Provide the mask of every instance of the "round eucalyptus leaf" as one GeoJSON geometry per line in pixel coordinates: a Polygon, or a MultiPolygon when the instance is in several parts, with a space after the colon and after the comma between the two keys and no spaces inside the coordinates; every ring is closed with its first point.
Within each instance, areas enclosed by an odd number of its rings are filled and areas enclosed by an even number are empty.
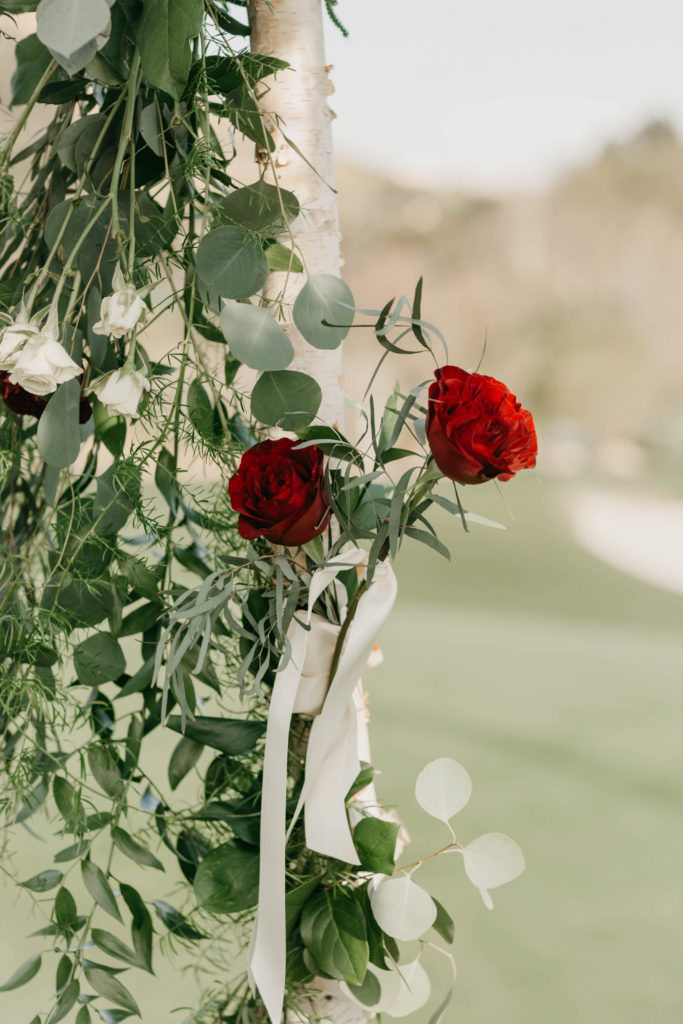
{"type": "Polygon", "coordinates": [[[326,274],[311,276],[298,295],[293,308],[293,320],[303,336],[310,344],[319,349],[336,349],[347,335],[354,318],[354,298],[349,288],[340,278],[326,274]]]}
{"type": "Polygon", "coordinates": [[[491,833],[479,836],[467,845],[462,851],[465,870],[468,878],[478,889],[487,908],[492,909],[493,905],[488,890],[509,882],[521,874],[525,867],[524,856],[518,844],[506,835],[499,833],[491,833]]]}
{"type": "Polygon", "coordinates": [[[372,913],[381,929],[387,934],[397,939],[409,941],[419,938],[433,925],[437,912],[434,902],[427,892],[406,876],[399,876],[381,881],[370,897],[372,913]]]}
{"type": "Polygon", "coordinates": [[[110,12],[106,0],[41,0],[37,10],[37,36],[45,46],[68,59],[74,57],[78,51],[96,38],[107,33],[110,27],[110,12]]]}
{"type": "Polygon", "coordinates": [[[278,426],[283,429],[293,431],[302,429],[311,423],[317,413],[322,400],[322,392],[319,385],[312,377],[297,371],[282,370],[263,373],[252,390],[251,409],[253,416],[262,423],[269,426],[278,426]]]}
{"type": "Polygon", "coordinates": [[[264,371],[282,370],[290,364],[294,355],[293,347],[283,328],[275,321],[266,308],[240,303],[231,303],[224,306],[219,317],[221,329],[233,356],[251,368],[264,371]]]}
{"type": "Polygon", "coordinates": [[[417,801],[426,812],[442,821],[447,822],[466,805],[470,798],[472,790],[472,784],[469,774],[463,766],[451,758],[444,757],[435,760],[426,765],[417,777],[415,791],[417,801]]]}
{"type": "Polygon", "coordinates": [[[255,905],[258,899],[259,869],[259,853],[257,849],[248,847],[236,842],[228,842],[211,851],[200,863],[194,881],[194,889],[197,902],[207,910],[213,913],[233,913],[247,909],[255,905]]]}
{"type": "Polygon", "coordinates": [[[81,442],[79,424],[80,384],[78,379],[73,379],[58,386],[56,390],[48,401],[39,421],[37,435],[39,452],[46,464],[62,469],[72,464],[78,456],[81,442]]]}
{"type": "Polygon", "coordinates": [[[197,272],[204,286],[223,298],[242,299],[247,298],[259,291],[265,282],[269,272],[268,261],[259,244],[246,232],[239,227],[223,226],[210,231],[199,245],[196,255],[197,272]]]}
{"type": "Polygon", "coordinates": [[[221,219],[257,232],[262,232],[271,227],[293,220],[299,213],[299,203],[295,195],[289,191],[260,180],[253,184],[235,190],[222,200],[220,208],[221,219]]]}

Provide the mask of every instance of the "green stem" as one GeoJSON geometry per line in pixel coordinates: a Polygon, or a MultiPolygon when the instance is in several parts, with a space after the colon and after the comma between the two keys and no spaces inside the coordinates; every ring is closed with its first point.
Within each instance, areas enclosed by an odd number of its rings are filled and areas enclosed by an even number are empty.
{"type": "Polygon", "coordinates": [[[119,187],[124,157],[128,145],[132,140],[131,136],[137,91],[139,84],[140,66],[141,62],[139,52],[136,51],[132,64],[128,84],[125,115],[112,175],[110,194],[112,201],[112,230],[114,239],[118,243],[120,231],[118,200],[119,187]]]}
{"type": "Polygon", "coordinates": [[[26,104],[12,131],[2,146],[2,158],[1,162],[3,168],[8,164],[11,158],[13,148],[19,136],[25,127],[32,110],[38,100],[38,97],[42,89],[52,76],[58,67],[57,61],[53,60],[49,64],[36,86],[29,100],[26,104]]]}

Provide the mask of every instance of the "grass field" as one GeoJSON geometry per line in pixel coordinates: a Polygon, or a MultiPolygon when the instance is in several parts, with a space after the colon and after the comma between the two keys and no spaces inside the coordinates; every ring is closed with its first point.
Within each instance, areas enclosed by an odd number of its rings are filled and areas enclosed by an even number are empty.
{"type": "MultiPolygon", "coordinates": [[[[677,1024],[683,1019],[680,953],[683,943],[683,835],[681,813],[683,745],[681,739],[683,644],[680,598],[625,577],[575,548],[568,535],[567,512],[573,486],[525,481],[511,483],[504,492],[516,518],[511,523],[494,487],[468,493],[473,510],[508,523],[507,532],[476,528],[466,537],[456,522],[445,525],[454,555],[450,566],[419,544],[407,548],[398,562],[399,602],[382,638],[385,662],[366,677],[371,692],[373,759],[382,772],[377,784],[384,802],[398,807],[412,834],[411,860],[441,845],[441,826],[420,811],[411,795],[416,773],[431,758],[450,755],[466,765],[475,784],[471,804],[455,819],[459,839],[466,841],[485,831],[507,831],[525,850],[528,869],[519,880],[493,893],[495,909],[487,912],[456,858],[441,858],[416,877],[455,912],[458,982],[447,1024],[677,1024]]],[[[143,1007],[145,1024],[183,1019],[170,1008],[192,1001],[192,980],[168,968],[156,979],[130,981],[143,1007]]],[[[45,922],[29,917],[30,901],[7,886],[0,893],[5,976],[38,948],[21,937],[45,922]]],[[[36,1008],[36,981],[26,988],[0,997],[0,1020],[27,1024],[36,1008]]],[[[23,878],[50,865],[51,848],[22,843],[15,863],[23,878]]],[[[435,960],[435,1002],[447,976],[435,960]]],[[[165,877],[153,871],[156,897],[169,891],[165,877]]],[[[54,973],[43,968],[44,998],[48,997],[54,973]]],[[[409,1024],[428,1024],[428,1009],[409,1019],[409,1024]]]]}

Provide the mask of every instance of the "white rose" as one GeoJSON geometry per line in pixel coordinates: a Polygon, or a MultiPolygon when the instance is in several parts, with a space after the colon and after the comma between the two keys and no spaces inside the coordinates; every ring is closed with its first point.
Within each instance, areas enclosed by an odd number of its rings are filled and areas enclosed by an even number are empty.
{"type": "Polygon", "coordinates": [[[40,333],[38,328],[30,323],[11,323],[0,332],[0,370],[5,371],[12,370],[23,347],[29,339],[34,338],[40,333]]]}
{"type": "Polygon", "coordinates": [[[17,356],[9,378],[10,383],[17,384],[32,394],[44,396],[55,391],[57,386],[82,374],[82,367],[72,359],[51,331],[47,329],[27,341],[17,356]]]}
{"type": "Polygon", "coordinates": [[[100,319],[92,328],[93,332],[99,334],[105,334],[113,338],[121,338],[135,328],[144,312],[145,305],[142,299],[132,287],[126,287],[103,299],[101,304],[100,319]]]}
{"type": "Polygon", "coordinates": [[[138,405],[144,391],[150,391],[150,383],[145,375],[133,369],[124,367],[113,372],[106,378],[93,386],[93,390],[102,404],[106,406],[110,414],[136,417],[138,413],[138,405]]]}

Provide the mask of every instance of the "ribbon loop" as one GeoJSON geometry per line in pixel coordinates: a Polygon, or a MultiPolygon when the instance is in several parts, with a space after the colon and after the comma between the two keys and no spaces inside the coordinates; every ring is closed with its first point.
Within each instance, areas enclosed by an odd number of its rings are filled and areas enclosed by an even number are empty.
{"type": "Polygon", "coordinates": [[[361,597],[347,633],[335,676],[329,684],[329,676],[340,628],[312,612],[315,602],[341,571],[366,561],[367,553],[358,548],[341,553],[312,575],[306,619],[310,631],[294,620],[288,634],[292,654],[276,673],[267,724],[262,796],[259,901],[250,954],[250,974],[261,995],[272,1023],[280,1024],[284,1000],[286,959],[285,864],[286,842],[303,809],[307,847],[349,863],[358,863],[344,799],[360,769],[357,732],[357,712],[353,694],[381,629],[393,606],[397,589],[396,578],[388,563],[377,564],[372,583],[361,597]],[[288,830],[285,834],[288,740],[292,713],[316,716],[311,729],[306,757],[304,785],[288,830]]]}

